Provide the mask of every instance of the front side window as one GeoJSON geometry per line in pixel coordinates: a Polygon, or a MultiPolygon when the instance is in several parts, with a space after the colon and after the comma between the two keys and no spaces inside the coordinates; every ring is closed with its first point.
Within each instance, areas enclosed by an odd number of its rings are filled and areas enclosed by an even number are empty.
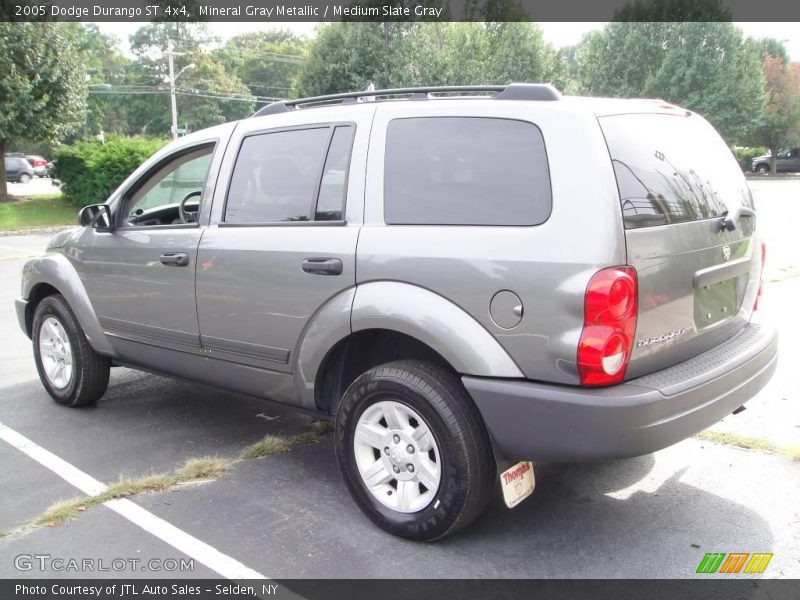
{"type": "Polygon", "coordinates": [[[549,171],[543,138],[540,129],[532,123],[510,119],[471,117],[425,117],[393,120],[389,123],[386,142],[384,192],[384,216],[387,224],[492,225],[538,225],[549,217],[552,203],[549,171]]]}
{"type": "Polygon", "coordinates": [[[348,167],[354,129],[349,126],[324,126],[263,133],[249,136],[243,140],[232,175],[226,203],[225,222],[238,224],[312,221],[342,221],[348,167]]]}
{"type": "Polygon", "coordinates": [[[166,161],[140,183],[126,200],[124,210],[125,218],[127,226],[146,226],[190,223],[195,221],[214,149],[212,144],[191,150],[182,152],[177,156],[166,161]]]}

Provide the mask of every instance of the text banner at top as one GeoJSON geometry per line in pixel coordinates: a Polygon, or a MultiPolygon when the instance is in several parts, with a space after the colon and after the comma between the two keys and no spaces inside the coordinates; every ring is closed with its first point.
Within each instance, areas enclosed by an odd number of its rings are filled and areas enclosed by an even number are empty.
{"type": "Polygon", "coordinates": [[[781,0],[707,0],[695,2],[680,0],[528,0],[405,0],[385,1],[363,0],[323,2],[319,0],[293,1],[265,0],[64,0],[2,0],[1,21],[145,22],[150,21],[223,22],[265,22],[406,21],[486,21],[601,22],[616,20],[655,21],[749,21],[772,22],[800,21],[800,2],[781,0]]]}

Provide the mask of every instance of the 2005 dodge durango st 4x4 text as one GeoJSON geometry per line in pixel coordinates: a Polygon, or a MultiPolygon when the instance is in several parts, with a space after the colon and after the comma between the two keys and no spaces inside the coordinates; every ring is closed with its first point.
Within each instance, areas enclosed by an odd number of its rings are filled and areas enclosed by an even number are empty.
{"type": "Polygon", "coordinates": [[[193,133],[165,147],[136,170],[104,204],[83,208],[80,227],[54,236],[45,255],[25,265],[17,316],[30,338],[42,383],[54,400],[70,407],[94,403],[105,393],[111,365],[127,365],[279,401],[335,419],[335,450],[344,482],[368,518],[392,533],[421,541],[442,538],[469,524],[485,509],[498,480],[510,507],[534,490],[533,461],[584,461],[646,454],[682,440],[736,410],[764,386],[777,366],[777,334],[754,322],[765,250],[756,234],[756,215],[747,183],[725,143],[701,116],[661,101],[563,97],[548,84],[495,86],[370,91],[273,103],[247,119],[193,133]]]}

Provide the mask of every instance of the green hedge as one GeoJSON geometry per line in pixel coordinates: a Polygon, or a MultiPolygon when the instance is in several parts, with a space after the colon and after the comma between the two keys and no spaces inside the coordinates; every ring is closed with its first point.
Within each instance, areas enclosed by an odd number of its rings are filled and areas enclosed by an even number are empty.
{"type": "Polygon", "coordinates": [[[734,147],[733,152],[743,171],[748,172],[752,171],[752,161],[756,156],[760,156],[768,151],[765,147],[734,147]]]}
{"type": "Polygon", "coordinates": [[[54,177],[63,183],[62,190],[67,200],[77,206],[82,206],[104,202],[108,197],[141,163],[166,144],[169,140],[138,137],[122,137],[110,136],[104,144],[97,142],[79,142],[73,145],[58,147],[55,152],[55,160],[54,177]]]}

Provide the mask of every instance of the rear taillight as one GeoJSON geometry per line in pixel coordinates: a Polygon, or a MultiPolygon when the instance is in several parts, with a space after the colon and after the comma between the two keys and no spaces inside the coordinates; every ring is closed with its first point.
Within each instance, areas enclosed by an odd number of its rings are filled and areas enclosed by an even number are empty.
{"type": "Polygon", "coordinates": [[[763,284],[763,274],[765,265],[766,251],[766,247],[765,242],[761,241],[761,266],[758,291],[754,302],[753,311],[756,311],[758,308],[758,303],[760,298],[762,294],[763,284]]]}
{"type": "Polygon", "coordinates": [[[596,386],[616,384],[623,380],[632,352],[637,316],[637,278],[635,268],[628,266],[605,268],[593,276],[586,288],[584,304],[584,323],[578,347],[577,360],[581,385],[596,386]]]}

